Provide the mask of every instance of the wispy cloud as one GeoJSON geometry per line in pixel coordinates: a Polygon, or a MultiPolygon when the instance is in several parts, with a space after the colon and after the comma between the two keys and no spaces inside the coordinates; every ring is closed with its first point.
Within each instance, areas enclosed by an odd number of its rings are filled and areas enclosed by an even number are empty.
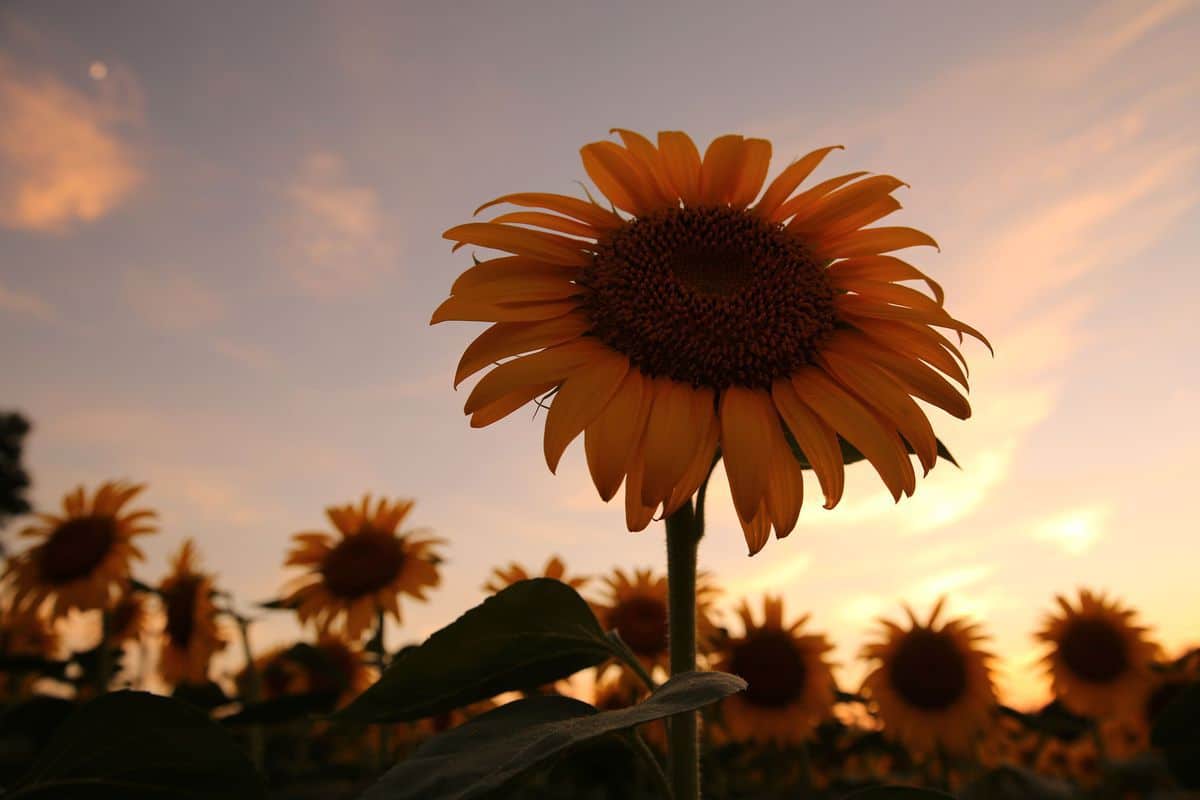
{"type": "Polygon", "coordinates": [[[125,296],[135,313],[151,326],[164,331],[183,331],[209,328],[222,319],[225,313],[225,303],[216,291],[202,283],[195,275],[174,266],[126,268],[122,277],[125,296]]]}
{"type": "Polygon", "coordinates": [[[310,295],[321,297],[349,294],[369,286],[380,276],[395,269],[398,249],[392,226],[385,225],[376,190],[353,179],[343,158],[335,153],[317,152],[306,157],[286,189],[286,214],[284,254],[286,272],[299,289],[310,295]]]}
{"type": "Polygon", "coordinates": [[[133,147],[121,137],[121,128],[137,117],[138,95],[133,77],[124,69],[109,71],[104,80],[121,85],[117,88],[85,92],[49,72],[27,69],[0,55],[0,197],[0,226],[46,234],[64,233],[77,224],[97,221],[124,201],[141,181],[143,174],[133,147]]]}
{"type": "Polygon", "coordinates": [[[27,315],[44,320],[50,320],[57,316],[55,310],[45,301],[36,295],[11,289],[0,282],[0,309],[11,313],[27,315]]]}
{"type": "Polygon", "coordinates": [[[1102,537],[1105,524],[1112,513],[1112,508],[1107,503],[1074,509],[1057,514],[1034,525],[1030,531],[1030,535],[1034,540],[1047,543],[1070,555],[1080,555],[1086,552],[1102,537]]]}

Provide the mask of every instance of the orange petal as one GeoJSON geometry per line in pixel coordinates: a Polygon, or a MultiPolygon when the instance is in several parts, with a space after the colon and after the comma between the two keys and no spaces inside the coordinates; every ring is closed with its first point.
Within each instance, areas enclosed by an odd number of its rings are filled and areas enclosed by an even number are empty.
{"type": "Polygon", "coordinates": [[[527,385],[558,384],[572,371],[612,351],[593,340],[580,339],[512,360],[498,366],[482,378],[473,389],[465,404],[465,413],[470,414],[527,385]]]}
{"type": "Polygon", "coordinates": [[[940,249],[935,240],[927,234],[909,227],[880,227],[854,231],[839,237],[823,242],[819,254],[829,258],[847,258],[880,254],[916,246],[931,246],[940,249]]]}
{"type": "Polygon", "coordinates": [[[555,395],[547,416],[544,434],[544,453],[550,471],[554,473],[565,449],[603,410],[616,391],[630,367],[627,357],[613,350],[569,375],[555,395]]]}
{"type": "Polygon", "coordinates": [[[594,240],[599,236],[599,232],[593,227],[584,223],[558,215],[548,213],[531,211],[511,212],[499,215],[489,221],[494,224],[507,223],[525,225],[532,225],[572,236],[594,240]]]}
{"type": "Polygon", "coordinates": [[[782,222],[799,213],[803,212],[833,190],[857,178],[867,174],[864,170],[834,177],[820,183],[792,197],[782,204],[771,216],[771,220],[775,222],[782,222]]]}
{"type": "Polygon", "coordinates": [[[773,219],[774,212],[788,199],[795,190],[816,168],[831,151],[844,148],[839,145],[819,149],[809,153],[783,170],[768,187],[759,203],[754,208],[755,213],[764,218],[773,219]]]}
{"type": "Polygon", "coordinates": [[[701,168],[700,181],[700,203],[705,204],[723,204],[728,203],[741,170],[744,159],[744,137],[737,135],[725,135],[716,138],[710,144],[705,153],[701,168]]]}
{"type": "Polygon", "coordinates": [[[435,311],[431,318],[430,325],[446,321],[519,322],[529,322],[560,317],[578,308],[582,302],[578,299],[521,302],[509,303],[493,303],[460,296],[452,296],[444,301],[435,311]]]}
{"type": "Polygon", "coordinates": [[[535,399],[547,393],[557,385],[554,381],[544,383],[526,385],[504,395],[487,405],[482,407],[471,415],[469,425],[474,428],[480,428],[485,427],[505,417],[535,399]]]}
{"type": "Polygon", "coordinates": [[[554,263],[576,266],[584,266],[591,262],[591,255],[584,251],[585,243],[549,233],[489,222],[464,223],[443,232],[443,238],[456,242],[454,251],[467,244],[505,251],[554,263]]]}
{"type": "Polygon", "coordinates": [[[992,351],[991,343],[978,330],[952,317],[940,307],[935,310],[906,308],[883,303],[861,295],[839,294],[834,297],[834,303],[838,312],[846,317],[864,317],[880,319],[897,320],[910,323],[947,328],[956,331],[961,336],[965,333],[977,339],[992,351]]]}
{"type": "Polygon", "coordinates": [[[730,196],[730,203],[733,208],[741,209],[750,205],[756,198],[761,190],[769,167],[772,151],[771,142],[761,139],[746,139],[743,146],[742,163],[730,196]]]}
{"type": "Polygon", "coordinates": [[[532,207],[542,207],[577,219],[601,230],[614,230],[624,225],[624,221],[615,213],[592,202],[564,195],[549,193],[515,193],[501,196],[479,207],[473,214],[477,215],[486,208],[503,203],[532,207]]]}
{"type": "Polygon", "coordinates": [[[844,487],[844,465],[842,453],[835,431],[813,411],[801,401],[789,380],[778,380],[772,387],[772,397],[779,412],[796,442],[816,474],[826,499],[824,508],[831,509],[840,501],[844,487]]]}
{"type": "Polygon", "coordinates": [[[924,360],[962,385],[964,389],[968,388],[967,374],[960,364],[961,354],[954,345],[932,329],[907,323],[884,320],[863,320],[857,324],[858,329],[873,341],[899,354],[924,360]]]}
{"type": "Polygon", "coordinates": [[[752,518],[748,521],[741,521],[744,535],[748,548],[750,556],[756,555],[765,545],[770,538],[771,523],[770,516],[764,499],[760,504],[758,509],[752,518]]]}
{"type": "Polygon", "coordinates": [[[679,194],[674,188],[663,163],[658,150],[645,136],[629,130],[616,128],[609,131],[618,133],[626,147],[654,180],[654,185],[663,205],[678,206],[679,194]]]}
{"type": "Polygon", "coordinates": [[[644,530],[654,518],[657,507],[643,505],[640,499],[642,495],[642,481],[644,473],[644,465],[639,452],[635,452],[629,467],[628,475],[626,480],[625,499],[626,520],[628,531],[635,532],[644,530]]]}
{"type": "Polygon", "coordinates": [[[612,142],[603,141],[585,145],[580,152],[585,169],[595,185],[618,207],[632,214],[640,216],[652,210],[659,204],[653,180],[627,150],[612,142]]]}
{"type": "Polygon", "coordinates": [[[470,288],[499,279],[517,277],[560,277],[569,280],[580,274],[577,268],[558,264],[553,264],[523,256],[505,256],[482,261],[460,274],[451,287],[450,295],[459,294],[470,288]]]}
{"type": "MultiPolygon", "coordinates": [[[[672,490],[682,477],[705,431],[698,429],[693,413],[693,394],[699,391],[690,385],[666,378],[653,379],[654,396],[641,448],[645,469],[643,479],[641,500],[643,504],[657,506],[668,499],[672,490]]],[[[707,402],[713,402],[709,393],[707,402]]]]}
{"type": "Polygon", "coordinates": [[[650,383],[636,368],[630,368],[604,410],[585,428],[585,449],[589,470],[600,497],[606,502],[612,499],[620,487],[635,446],[640,441],[648,414],[652,395],[650,383]]]}
{"type": "Polygon", "coordinates": [[[889,196],[879,198],[844,216],[824,227],[817,236],[819,241],[843,235],[871,224],[901,209],[902,205],[895,198],[889,196]]]}
{"type": "Polygon", "coordinates": [[[916,359],[896,353],[864,337],[849,335],[843,335],[830,342],[830,349],[839,350],[852,356],[869,358],[900,382],[910,394],[943,409],[959,419],[968,419],[971,414],[969,403],[952,385],[931,368],[916,359]]]}
{"type": "Polygon", "coordinates": [[[935,314],[945,313],[943,307],[934,299],[912,288],[884,281],[861,279],[840,279],[837,283],[837,287],[886,304],[897,305],[929,312],[935,314]]]}
{"type": "Polygon", "coordinates": [[[685,205],[696,205],[700,200],[700,178],[702,163],[699,152],[694,142],[685,132],[665,131],[658,134],[658,147],[665,170],[673,186],[685,205]]]}
{"type": "Polygon", "coordinates": [[[866,407],[835,383],[818,368],[808,368],[792,376],[792,384],[799,398],[834,428],[836,432],[859,450],[876,469],[896,500],[904,493],[910,493],[915,487],[915,473],[895,430],[889,429],[866,407]]]}
{"type": "Polygon", "coordinates": [[[829,267],[829,274],[836,287],[841,279],[861,279],[892,282],[914,280],[924,281],[929,287],[939,305],[944,304],[944,291],[941,286],[927,275],[910,264],[894,256],[877,255],[837,261],[829,267]]]}
{"type": "Polygon", "coordinates": [[[912,445],[926,473],[935,465],[937,457],[937,444],[935,434],[928,419],[920,408],[909,396],[903,386],[870,361],[851,358],[832,350],[827,350],[822,357],[837,381],[896,427],[900,434],[912,445]]]}
{"type": "Polygon", "coordinates": [[[774,436],[770,452],[770,462],[766,492],[766,507],[778,538],[784,538],[794,529],[800,512],[803,499],[803,477],[802,470],[786,441],[780,429],[774,436]]]}
{"type": "Polygon", "coordinates": [[[745,523],[750,522],[759,511],[765,496],[772,435],[778,431],[774,407],[767,392],[736,386],[724,390],[721,398],[720,415],[722,452],[733,501],[740,519],[745,523]]]}
{"type": "Polygon", "coordinates": [[[466,378],[483,368],[502,359],[556,345],[582,336],[591,327],[588,320],[583,314],[568,314],[554,319],[531,322],[503,322],[492,325],[471,343],[464,352],[455,374],[454,382],[455,388],[466,378]]]}
{"type": "Polygon", "coordinates": [[[530,275],[516,275],[476,284],[465,289],[455,296],[467,301],[489,304],[506,304],[542,301],[563,300],[583,293],[583,288],[571,281],[572,276],[559,274],[550,276],[530,275]]]}
{"type": "Polygon", "coordinates": [[[857,211],[906,184],[891,176],[885,175],[878,175],[865,178],[830,193],[795,215],[788,225],[788,229],[799,234],[810,233],[827,228],[846,216],[857,211]]]}
{"type": "Polygon", "coordinates": [[[694,496],[703,482],[710,474],[713,466],[720,435],[720,429],[710,402],[708,410],[708,420],[701,427],[705,428],[706,432],[682,477],[673,490],[670,497],[664,507],[664,515],[668,517],[694,496]]]}

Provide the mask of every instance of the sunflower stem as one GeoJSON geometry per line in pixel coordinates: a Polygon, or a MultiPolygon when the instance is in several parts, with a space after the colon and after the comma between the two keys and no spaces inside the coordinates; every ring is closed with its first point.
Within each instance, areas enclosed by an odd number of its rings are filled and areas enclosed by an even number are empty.
{"type": "Polygon", "coordinates": [[[656,756],[636,729],[631,729],[627,737],[634,750],[647,766],[655,783],[663,798],[673,800],[674,794],[671,786],[656,756]]]}
{"type": "MultiPolygon", "coordinates": [[[[696,634],[696,584],[698,543],[703,533],[702,518],[696,515],[692,501],[688,502],[666,518],[668,561],[669,612],[669,639],[670,673],[674,675],[695,670],[697,649],[696,634]]],[[[694,711],[671,716],[669,730],[669,768],[675,800],[700,800],[698,714],[694,711]]]]}
{"type": "MultiPolygon", "coordinates": [[[[253,655],[249,637],[249,619],[238,614],[231,612],[239,630],[246,667],[245,699],[247,703],[258,703],[262,698],[261,677],[253,655]]],[[[254,724],[249,728],[249,745],[251,761],[261,773],[265,768],[265,750],[264,731],[261,724],[254,724]]]]}
{"type": "Polygon", "coordinates": [[[96,674],[97,695],[103,695],[108,691],[112,676],[114,659],[112,645],[110,640],[113,633],[113,614],[108,608],[101,611],[101,638],[98,646],[96,674]]]}
{"type": "MultiPolygon", "coordinates": [[[[368,644],[375,654],[380,675],[386,670],[388,658],[385,637],[386,618],[384,609],[380,606],[377,610],[376,632],[368,644]]],[[[391,730],[388,723],[378,725],[378,738],[377,765],[380,771],[390,768],[391,745],[390,736],[391,730]]]]}

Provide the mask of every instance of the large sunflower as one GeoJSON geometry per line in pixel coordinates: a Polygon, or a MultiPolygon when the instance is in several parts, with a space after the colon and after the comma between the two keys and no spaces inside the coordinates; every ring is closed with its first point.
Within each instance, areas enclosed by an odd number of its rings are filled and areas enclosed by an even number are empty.
{"type": "MultiPolygon", "coordinates": [[[[495,593],[518,582],[534,577],[522,565],[512,562],[506,567],[500,567],[494,568],[483,588],[486,592],[495,593]]],[[[540,576],[560,581],[575,589],[579,589],[585,586],[590,580],[590,576],[579,576],[567,577],[565,565],[561,558],[556,555],[548,559],[540,576]]]]}
{"type": "Polygon", "coordinates": [[[134,537],[154,532],[153,512],[145,509],[121,511],[145,486],[116,481],[103,483],[89,500],[82,485],[64,497],[62,515],[38,514],[39,521],[21,531],[22,536],[40,538],[40,542],[12,559],[5,573],[12,587],[15,606],[39,610],[48,605],[50,616],[56,619],[64,616],[73,609],[88,610],[106,608],[117,593],[123,590],[129,579],[131,561],[143,559],[142,551],[132,542],[134,537]]]}
{"type": "MultiPolygon", "coordinates": [[[[603,579],[605,595],[591,606],[605,631],[615,629],[632,651],[648,667],[667,666],[669,661],[668,634],[668,581],[666,576],[651,569],[635,569],[631,575],[618,567],[603,579]]],[[[697,629],[698,643],[702,650],[713,640],[716,629],[709,615],[712,599],[718,591],[702,574],[697,582],[697,629]]]]}
{"type": "Polygon", "coordinates": [[[225,647],[227,642],[217,624],[216,611],[212,598],[214,589],[212,575],[199,571],[194,542],[188,538],[171,562],[171,571],[160,585],[159,590],[166,617],[160,662],[160,670],[165,680],[173,684],[204,684],[208,679],[209,665],[214,654],[225,647]]]}
{"type": "Polygon", "coordinates": [[[320,631],[327,631],[339,617],[344,617],[343,627],[347,638],[357,641],[374,622],[377,612],[384,609],[400,622],[399,594],[403,592],[421,601],[426,599],[424,589],[440,585],[439,558],[433,549],[444,541],[415,531],[395,533],[414,504],[408,500],[391,502],[381,498],[373,507],[370,495],[365,495],[358,507],[351,504],[326,508],[326,513],[340,535],[337,539],[324,532],[298,533],[293,538],[296,543],[287,558],[286,565],[305,567],[311,570],[290,583],[284,602],[295,608],[302,623],[313,620],[320,631]]]}
{"type": "Polygon", "coordinates": [[[721,646],[716,664],[716,669],[741,676],[749,684],[745,691],[727,698],[721,704],[724,724],[735,740],[781,744],[798,744],[808,738],[819,723],[831,714],[835,698],[835,683],[825,656],[833,647],[823,635],[801,634],[809,615],[784,625],[782,598],[768,596],[763,599],[763,622],[757,624],[747,602],[743,601],[738,611],[745,629],[741,637],[730,639],[721,646]]]}
{"type": "MultiPolygon", "coordinates": [[[[288,647],[279,647],[256,659],[255,664],[261,682],[261,700],[271,700],[286,696],[310,694],[323,694],[332,697],[340,708],[371,685],[375,673],[358,645],[335,635],[326,634],[319,637],[315,644],[297,643],[288,647]]],[[[249,679],[248,670],[244,670],[236,679],[244,694],[249,679]]]]}
{"type": "Polygon", "coordinates": [[[877,706],[886,733],[917,753],[931,753],[939,748],[956,753],[967,752],[976,736],[988,729],[997,702],[990,673],[991,654],[980,648],[984,637],[975,625],[961,618],[939,623],[938,618],[944,602],[938,600],[927,623],[921,624],[910,610],[908,628],[883,619],[883,639],[864,648],[863,657],[876,662],[876,667],[864,680],[863,691],[877,706]]]}
{"type": "Polygon", "coordinates": [[[846,444],[871,461],[895,499],[915,491],[916,476],[906,449],[914,450],[925,473],[935,464],[938,447],[929,419],[912,398],[924,400],[964,419],[971,413],[966,399],[940,372],[967,388],[965,361],[956,346],[935,328],[984,337],[943,310],[941,286],[890,252],[918,245],[936,245],[928,235],[907,227],[864,228],[901,207],[890,194],[904,183],[888,175],[844,174],[797,193],[797,188],[835,146],[816,150],[785,168],[759,197],[772,155],[770,142],[733,135],[715,138],[702,158],[691,138],[680,132],[660,132],[657,145],[632,131],[618,130],[624,146],[604,140],[581,148],[584,169],[614,207],[547,192],[506,194],[476,210],[502,203],[544,209],[504,213],[490,221],[461,224],[443,233],[450,241],[507,252],[463,272],[430,321],[465,320],[495,323],[467,348],[457,368],[456,383],[510,356],[479,381],[464,405],[475,428],[496,422],[537,397],[554,395],[545,424],[544,452],[552,472],[571,441],[583,433],[588,466],[599,495],[607,502],[624,483],[627,528],[642,531],[659,511],[669,515],[688,500],[706,478],[719,448],[750,553],[793,530],[802,502],[803,479],[793,443],[815,471],[829,509],[841,500],[846,444]],[[899,283],[924,280],[934,297],[899,283]]]}
{"type": "Polygon", "coordinates": [[[1043,661],[1051,676],[1053,692],[1068,709],[1078,714],[1099,717],[1137,717],[1141,711],[1146,692],[1154,680],[1152,668],[1160,648],[1147,637],[1147,628],[1134,624],[1136,612],[1100,594],[1081,588],[1077,607],[1060,594],[1056,599],[1062,613],[1049,615],[1038,637],[1052,648],[1043,661]]]}

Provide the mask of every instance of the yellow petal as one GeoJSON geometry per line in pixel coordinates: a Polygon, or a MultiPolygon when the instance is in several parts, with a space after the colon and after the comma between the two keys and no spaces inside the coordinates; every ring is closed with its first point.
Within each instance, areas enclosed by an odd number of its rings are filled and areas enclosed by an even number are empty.
{"type": "Polygon", "coordinates": [[[909,227],[880,227],[854,231],[839,237],[823,242],[818,253],[827,258],[847,258],[880,254],[916,246],[930,246],[940,249],[935,240],[927,234],[909,227]]]}
{"type": "Polygon", "coordinates": [[[626,224],[621,218],[610,210],[589,201],[573,197],[551,193],[515,193],[501,196],[475,209],[475,215],[488,208],[498,204],[505,203],[529,207],[542,207],[575,218],[601,230],[614,230],[626,224]]]}
{"type": "Polygon", "coordinates": [[[968,388],[967,374],[961,365],[965,361],[956,347],[933,329],[902,322],[883,320],[863,320],[856,325],[860,331],[873,341],[899,354],[923,360],[958,382],[964,389],[968,388]]]}
{"type": "Polygon", "coordinates": [[[803,476],[801,468],[780,429],[774,436],[771,446],[769,469],[765,503],[777,537],[784,538],[794,529],[800,512],[803,499],[803,476]]]}
{"type": "Polygon", "coordinates": [[[628,531],[635,532],[644,530],[654,518],[656,510],[656,506],[643,505],[640,499],[642,495],[642,481],[644,473],[644,465],[639,452],[635,451],[630,463],[626,483],[625,500],[626,520],[628,531]]]}
{"type": "Polygon", "coordinates": [[[716,138],[710,144],[705,153],[701,168],[700,183],[700,202],[704,204],[727,204],[742,168],[744,149],[744,137],[737,135],[725,135],[716,138]]]}
{"type": "Polygon", "coordinates": [[[506,395],[527,385],[558,384],[571,372],[593,360],[606,354],[608,349],[594,340],[580,339],[501,364],[483,377],[473,389],[464,407],[465,413],[471,414],[506,395]]]}
{"type": "Polygon", "coordinates": [[[869,409],[836,384],[818,368],[812,367],[792,375],[793,387],[800,399],[826,421],[840,435],[861,452],[876,469],[896,500],[904,493],[910,493],[915,487],[915,473],[895,430],[887,428],[869,409]]]}
{"type": "Polygon", "coordinates": [[[710,474],[713,466],[720,434],[720,429],[710,402],[708,410],[708,420],[700,425],[706,432],[702,439],[682,477],[673,490],[670,497],[664,507],[664,516],[670,516],[695,495],[701,485],[710,474]]]}
{"type": "Polygon", "coordinates": [[[876,255],[843,260],[836,262],[829,267],[828,274],[836,286],[841,279],[861,279],[881,281],[900,281],[917,280],[925,282],[929,287],[939,305],[944,304],[944,291],[938,283],[912,265],[894,256],[876,255]]]}
{"type": "Polygon", "coordinates": [[[959,419],[968,419],[971,413],[968,401],[947,381],[931,368],[913,358],[898,354],[866,338],[849,335],[839,337],[830,343],[834,349],[848,353],[852,356],[868,358],[891,375],[912,395],[941,408],[959,419]]]}
{"type": "Polygon", "coordinates": [[[742,520],[743,533],[748,547],[749,555],[753,556],[763,548],[769,539],[771,527],[770,517],[764,500],[760,504],[758,509],[752,518],[748,521],[742,520]]]}
{"type": "Polygon", "coordinates": [[[787,226],[788,230],[801,234],[819,231],[836,223],[844,217],[857,211],[906,184],[891,176],[885,175],[878,175],[865,178],[830,193],[820,199],[802,212],[796,214],[787,226]]]}
{"type": "Polygon", "coordinates": [[[844,216],[822,228],[816,236],[818,241],[831,239],[862,228],[900,210],[902,206],[899,201],[892,197],[888,196],[879,198],[844,216]]]}
{"type": "MultiPolygon", "coordinates": [[[[645,469],[643,479],[641,500],[644,505],[657,506],[668,499],[672,490],[682,477],[705,431],[697,429],[697,423],[693,416],[693,393],[700,391],[687,384],[665,378],[658,378],[653,381],[654,396],[641,448],[645,469]]],[[[708,402],[713,402],[709,393],[708,402]]]]}
{"type": "Polygon", "coordinates": [[[530,322],[560,317],[580,307],[581,301],[577,298],[572,299],[505,303],[495,303],[475,300],[469,297],[453,296],[444,301],[435,311],[430,321],[431,325],[446,321],[519,322],[530,322]]]}
{"type": "Polygon", "coordinates": [[[570,280],[579,274],[578,268],[559,264],[554,264],[523,256],[504,256],[483,261],[464,271],[455,281],[451,288],[450,295],[457,295],[470,288],[499,279],[517,277],[559,277],[570,280]]]}
{"type": "Polygon", "coordinates": [[[615,496],[625,475],[635,445],[640,441],[648,414],[652,395],[649,381],[635,368],[631,368],[602,412],[585,428],[585,449],[589,470],[600,497],[606,502],[615,496]]]}
{"type": "Polygon", "coordinates": [[[775,211],[781,206],[832,150],[844,148],[839,145],[819,149],[809,153],[783,170],[768,187],[759,203],[754,208],[755,213],[763,218],[772,219],[775,211]]]}
{"type": "Polygon", "coordinates": [[[844,461],[835,431],[811,409],[800,400],[790,380],[777,380],[772,389],[772,398],[793,437],[816,474],[826,500],[824,508],[831,509],[840,501],[844,487],[844,461]]]}
{"type": "Polygon", "coordinates": [[[582,314],[569,314],[552,319],[530,322],[503,322],[492,325],[466,348],[458,365],[454,380],[456,387],[466,378],[487,366],[502,359],[560,344],[580,337],[590,328],[590,321],[582,314]]]}
{"type": "Polygon", "coordinates": [[[857,178],[867,174],[864,170],[834,177],[820,183],[790,198],[776,209],[770,219],[775,222],[782,222],[799,213],[803,213],[831,191],[857,178]]]}
{"type": "Polygon", "coordinates": [[[743,146],[742,163],[730,196],[730,203],[733,208],[741,209],[750,205],[756,198],[761,190],[769,167],[772,151],[771,142],[761,139],[746,139],[743,146]]]}
{"type": "Polygon", "coordinates": [[[552,390],[557,385],[554,381],[538,384],[531,384],[525,385],[503,395],[487,405],[481,407],[471,415],[469,423],[471,427],[478,428],[485,427],[507,416],[528,403],[552,390]]]}
{"type": "Polygon", "coordinates": [[[772,426],[777,426],[774,406],[767,392],[734,386],[723,391],[720,408],[721,442],[723,458],[734,506],[743,523],[749,523],[759,511],[764,499],[767,481],[769,450],[772,440],[772,426]]]}
{"type": "Polygon", "coordinates": [[[476,284],[455,295],[468,302],[503,305],[541,301],[563,300],[583,293],[583,289],[571,281],[571,275],[540,276],[536,275],[514,275],[476,284]]]}
{"type": "Polygon", "coordinates": [[[992,346],[984,335],[971,326],[952,317],[940,307],[934,310],[928,309],[913,309],[886,304],[865,296],[849,294],[837,294],[834,299],[836,310],[845,317],[865,317],[879,319],[896,320],[905,322],[946,328],[956,331],[961,336],[965,333],[977,339],[992,351],[992,346]]]}
{"type": "Polygon", "coordinates": [[[467,244],[474,244],[483,247],[505,251],[553,263],[575,266],[584,266],[590,263],[591,255],[585,251],[586,243],[549,233],[507,225],[487,222],[474,222],[456,226],[443,232],[443,238],[456,242],[454,251],[467,244]]]}
{"type": "Polygon", "coordinates": [[[658,146],[665,170],[673,186],[685,205],[694,205],[700,202],[700,176],[702,165],[700,154],[694,142],[686,133],[674,131],[665,131],[658,134],[658,146]]]}
{"type": "Polygon", "coordinates": [[[654,209],[658,203],[653,180],[627,150],[614,143],[605,141],[585,145],[580,152],[585,169],[595,185],[610,199],[615,206],[639,217],[654,209]]]}
{"type": "Polygon", "coordinates": [[[544,454],[550,471],[554,473],[566,447],[600,414],[620,385],[630,366],[626,356],[611,350],[570,375],[555,395],[546,419],[544,435],[544,454]]]}
{"type": "Polygon", "coordinates": [[[488,221],[495,224],[506,223],[524,225],[532,225],[571,236],[594,240],[598,237],[599,233],[594,227],[562,216],[541,212],[526,211],[524,212],[511,212],[500,215],[488,221]]]}
{"type": "Polygon", "coordinates": [[[876,300],[884,304],[897,305],[929,312],[935,314],[945,313],[941,305],[934,299],[912,288],[884,281],[861,279],[839,279],[836,287],[854,292],[864,297],[876,300]]]}
{"type": "Polygon", "coordinates": [[[618,128],[612,130],[620,135],[625,146],[652,177],[659,197],[663,205],[678,206],[679,194],[674,188],[663,163],[658,150],[647,138],[633,131],[618,128]]]}

